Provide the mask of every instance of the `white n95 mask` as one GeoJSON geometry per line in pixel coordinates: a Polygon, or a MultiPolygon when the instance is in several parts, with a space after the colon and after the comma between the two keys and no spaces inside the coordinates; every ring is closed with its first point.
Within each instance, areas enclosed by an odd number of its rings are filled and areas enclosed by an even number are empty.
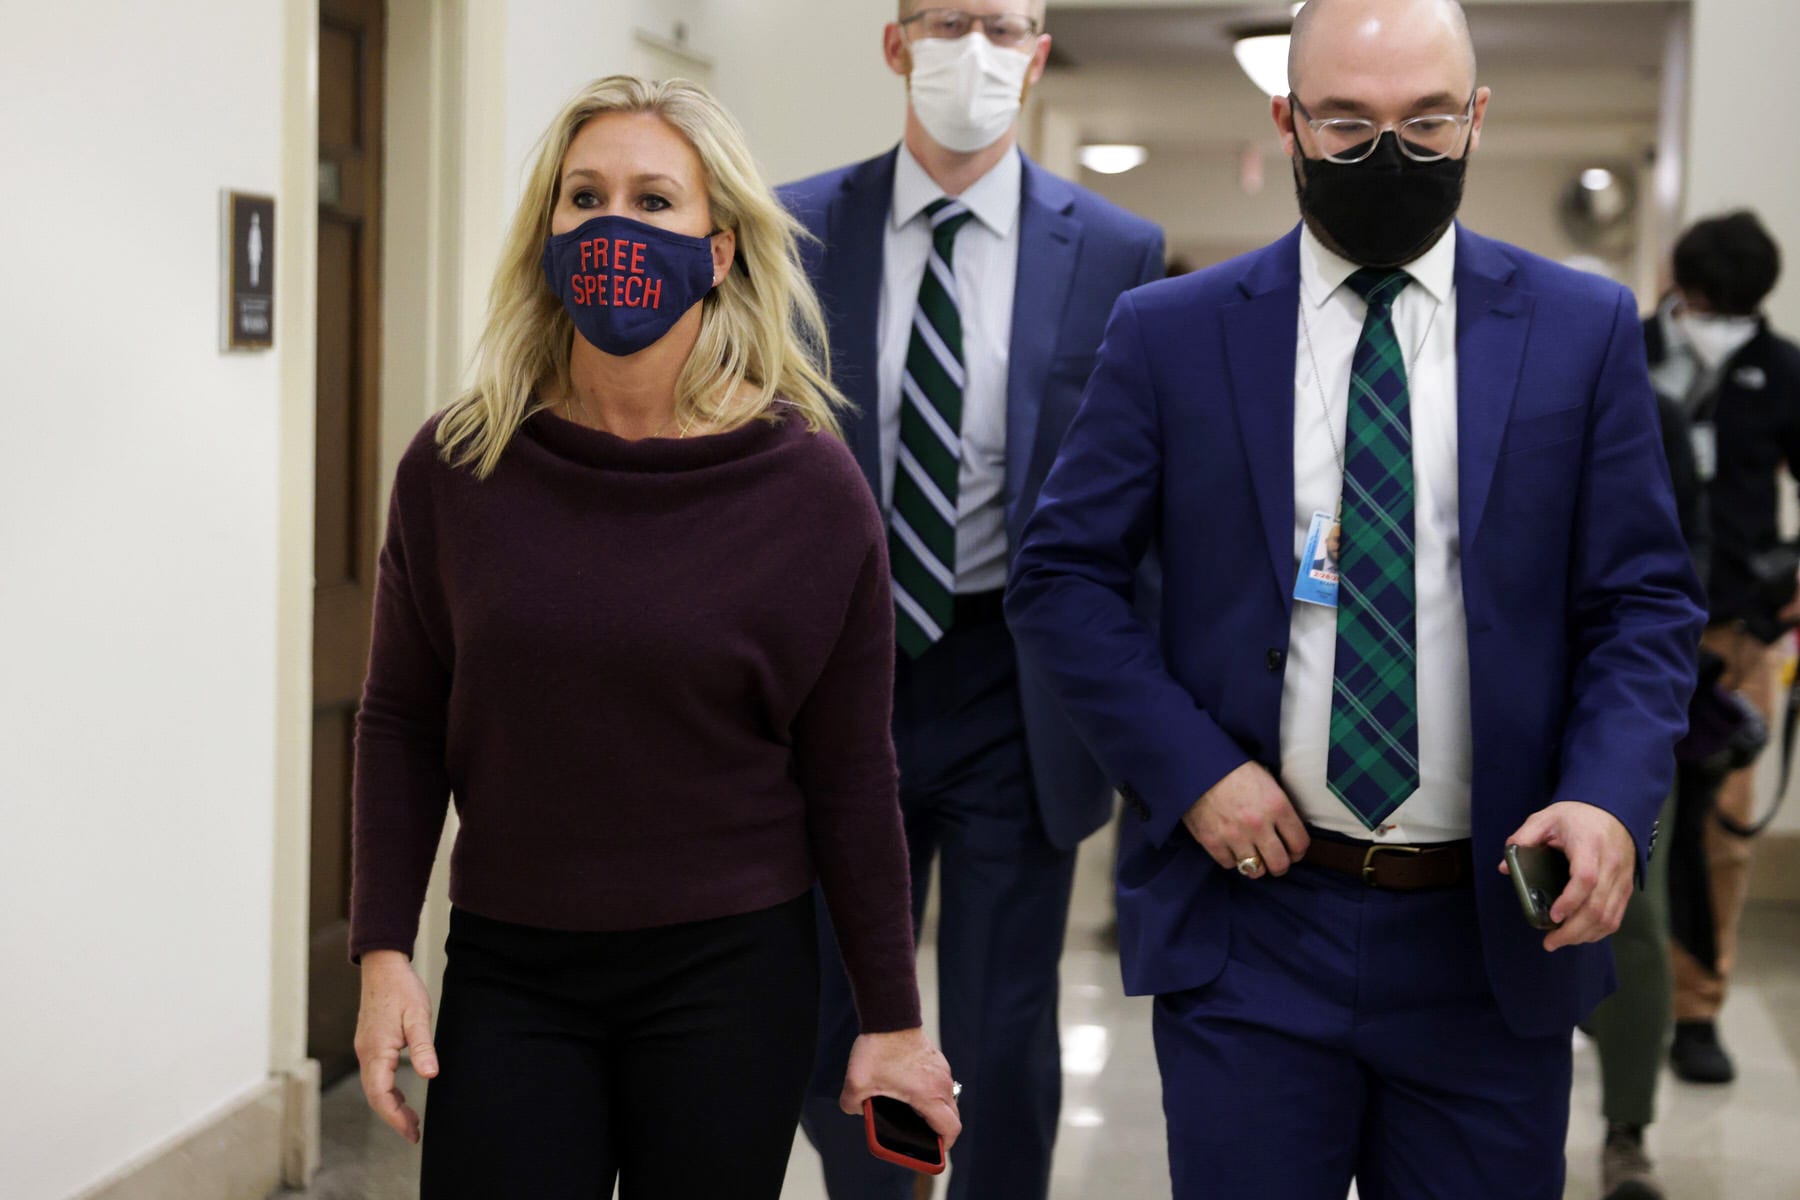
{"type": "Polygon", "coordinates": [[[1725,316],[1709,314],[1687,314],[1681,320],[1683,331],[1694,353],[1708,370],[1717,370],[1756,336],[1760,328],[1760,319],[1755,316],[1725,316]]]}
{"type": "Polygon", "coordinates": [[[959,39],[921,39],[910,44],[913,68],[910,77],[910,103],[927,132],[946,149],[961,153],[972,153],[992,145],[1005,134],[1019,114],[1032,56],[1021,51],[996,47],[982,32],[972,31],[959,39]]]}

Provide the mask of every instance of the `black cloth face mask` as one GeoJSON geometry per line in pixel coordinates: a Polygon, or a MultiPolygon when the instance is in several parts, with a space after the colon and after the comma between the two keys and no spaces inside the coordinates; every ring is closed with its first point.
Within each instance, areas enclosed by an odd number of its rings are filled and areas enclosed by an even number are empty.
{"type": "Polygon", "coordinates": [[[1468,156],[1419,163],[1402,153],[1396,132],[1382,132],[1371,157],[1349,165],[1303,155],[1297,142],[1294,169],[1297,195],[1302,213],[1330,248],[1359,265],[1382,268],[1400,267],[1424,254],[1451,225],[1462,200],[1468,156]]]}

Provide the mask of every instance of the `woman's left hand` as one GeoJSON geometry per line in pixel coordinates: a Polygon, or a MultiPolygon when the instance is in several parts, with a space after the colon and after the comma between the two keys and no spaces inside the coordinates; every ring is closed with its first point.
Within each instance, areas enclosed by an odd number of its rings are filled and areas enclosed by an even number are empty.
{"type": "Polygon", "coordinates": [[[946,1150],[956,1142],[962,1127],[954,1094],[954,1084],[948,1063],[921,1028],[889,1033],[864,1034],[857,1039],[851,1053],[840,1105],[846,1114],[860,1115],[864,1100],[881,1094],[909,1103],[945,1141],[946,1150]]]}

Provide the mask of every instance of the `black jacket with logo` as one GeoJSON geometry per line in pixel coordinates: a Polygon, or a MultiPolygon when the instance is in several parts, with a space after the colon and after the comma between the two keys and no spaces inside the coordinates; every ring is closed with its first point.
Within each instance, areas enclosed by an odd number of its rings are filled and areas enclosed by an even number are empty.
{"type": "MultiPolygon", "coordinates": [[[[1765,321],[1755,337],[1730,359],[1723,370],[1716,396],[1704,405],[1698,419],[1712,421],[1716,426],[1717,473],[1707,490],[1712,534],[1711,567],[1707,580],[1710,614],[1713,623],[1769,616],[1758,601],[1750,559],[1776,546],[1780,540],[1777,476],[1784,464],[1800,478],[1800,347],[1772,332],[1765,321]]],[[[1656,369],[1668,352],[1661,320],[1651,317],[1644,328],[1650,368],[1656,369]]]]}

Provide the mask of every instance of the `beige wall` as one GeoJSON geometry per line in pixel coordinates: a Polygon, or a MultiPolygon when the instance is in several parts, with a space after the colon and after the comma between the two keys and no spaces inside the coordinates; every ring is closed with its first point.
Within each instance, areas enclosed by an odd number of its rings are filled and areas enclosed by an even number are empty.
{"type": "Polygon", "coordinates": [[[1786,251],[1786,273],[1768,309],[1775,323],[1792,337],[1800,334],[1800,191],[1800,155],[1782,131],[1800,93],[1793,63],[1795,49],[1800,46],[1800,4],[1786,0],[1695,0],[1685,206],[1690,218],[1740,206],[1754,207],[1786,251]]]}
{"type": "Polygon", "coordinates": [[[900,141],[905,111],[904,81],[889,72],[881,53],[882,28],[896,15],[893,0],[711,0],[707,10],[718,49],[717,93],[742,122],[757,158],[772,181],[784,182],[884,152],[900,141]]]}
{"type": "Polygon", "coordinates": [[[59,1200],[262,1087],[269,1073],[273,904],[279,403],[284,353],[224,354],[220,348],[220,188],[276,193],[282,185],[284,27],[281,5],[192,0],[179,5],[7,4],[0,41],[0,121],[6,218],[0,225],[0,309],[7,466],[0,474],[0,971],[0,1194],[11,1200],[59,1200]]]}
{"type": "Polygon", "coordinates": [[[894,13],[890,0],[631,0],[597,5],[585,0],[513,0],[504,7],[504,156],[507,167],[507,208],[516,200],[519,179],[535,141],[563,102],[581,85],[603,74],[682,66],[680,59],[663,49],[683,25],[692,69],[683,71],[706,82],[743,125],[763,171],[777,183],[878,153],[898,141],[904,108],[903,82],[888,72],[881,58],[881,29],[894,13]]]}
{"type": "Polygon", "coordinates": [[[703,29],[705,0],[529,0],[505,0],[503,42],[506,206],[509,216],[532,148],[551,119],[572,94],[589,81],[609,74],[644,72],[651,64],[639,35],[671,39],[678,23],[685,25],[697,54],[706,54],[703,29]]]}

